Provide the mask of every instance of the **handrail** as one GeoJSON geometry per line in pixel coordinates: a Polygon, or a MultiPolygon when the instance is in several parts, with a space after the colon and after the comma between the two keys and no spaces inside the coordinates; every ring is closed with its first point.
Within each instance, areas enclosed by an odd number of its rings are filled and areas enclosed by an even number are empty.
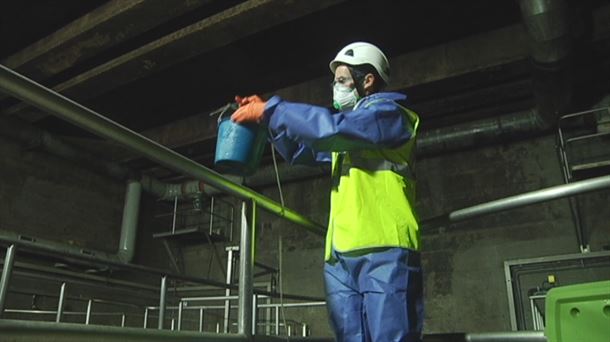
{"type": "Polygon", "coordinates": [[[494,213],[543,202],[588,192],[610,188],[610,175],[606,175],[575,182],[550,187],[517,195],[507,197],[453,211],[448,214],[425,220],[422,223],[423,226],[431,228],[444,225],[450,223],[454,223],[494,213]]]}
{"type": "MultiPolygon", "coordinates": [[[[237,290],[238,286],[204,278],[180,274],[167,270],[146,266],[109,260],[94,256],[83,254],[79,254],[69,251],[55,249],[45,245],[37,245],[34,243],[8,237],[0,237],[0,245],[14,245],[20,250],[26,249],[31,252],[61,256],[78,260],[84,260],[96,264],[109,266],[124,270],[128,270],[145,273],[145,274],[164,275],[174,280],[203,284],[213,286],[222,289],[232,289],[237,290]]],[[[283,297],[296,300],[316,301],[321,298],[309,296],[288,294],[283,294],[283,297]]],[[[267,295],[275,298],[280,295],[259,289],[254,289],[254,294],[267,295]]]]}
{"type": "Polygon", "coordinates": [[[300,225],[317,235],[324,236],[326,231],[321,225],[248,188],[233,182],[216,172],[144,136],[121,125],[82,105],[0,64],[0,90],[49,113],[87,130],[96,135],[119,143],[171,169],[205,182],[217,189],[245,200],[252,200],[259,206],[274,214],[300,225]]]}

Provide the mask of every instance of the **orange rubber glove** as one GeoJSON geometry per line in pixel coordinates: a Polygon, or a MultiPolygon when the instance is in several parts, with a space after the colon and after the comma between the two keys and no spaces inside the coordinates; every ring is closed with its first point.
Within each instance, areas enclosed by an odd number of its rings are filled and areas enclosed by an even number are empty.
{"type": "Polygon", "coordinates": [[[257,103],[264,102],[258,95],[254,95],[242,98],[242,97],[237,95],[236,97],[235,95],[235,101],[240,107],[248,104],[249,103],[257,103]]]}
{"type": "Polygon", "coordinates": [[[259,102],[250,102],[244,105],[242,105],[231,115],[231,120],[237,123],[243,123],[254,122],[259,123],[263,120],[264,110],[266,103],[258,98],[259,102]]]}

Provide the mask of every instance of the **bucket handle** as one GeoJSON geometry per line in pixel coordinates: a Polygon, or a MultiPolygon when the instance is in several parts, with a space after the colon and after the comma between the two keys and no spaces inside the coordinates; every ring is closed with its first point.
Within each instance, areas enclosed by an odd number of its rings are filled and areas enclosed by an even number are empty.
{"type": "Polygon", "coordinates": [[[217,115],[218,115],[217,123],[221,122],[223,118],[223,115],[230,109],[237,109],[236,103],[232,102],[230,102],[225,105],[217,109],[209,114],[210,117],[217,115]]]}

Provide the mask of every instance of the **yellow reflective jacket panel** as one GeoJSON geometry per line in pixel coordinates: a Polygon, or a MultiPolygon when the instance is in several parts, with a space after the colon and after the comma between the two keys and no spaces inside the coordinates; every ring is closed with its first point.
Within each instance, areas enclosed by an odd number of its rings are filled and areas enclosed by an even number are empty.
{"type": "MultiPolygon", "coordinates": [[[[414,112],[402,107],[410,125],[407,129],[412,131],[411,139],[398,148],[332,153],[333,188],[331,192],[331,210],[326,241],[325,260],[330,260],[332,248],[340,252],[345,252],[378,247],[399,247],[420,250],[420,239],[418,221],[414,206],[415,202],[414,150],[419,119],[414,112]]],[[[374,104],[374,101],[366,105],[374,104]]]]}

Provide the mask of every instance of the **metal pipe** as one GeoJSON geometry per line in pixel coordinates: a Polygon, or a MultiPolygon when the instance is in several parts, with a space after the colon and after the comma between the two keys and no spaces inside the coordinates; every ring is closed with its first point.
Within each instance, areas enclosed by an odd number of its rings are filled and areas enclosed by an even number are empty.
{"type": "Polygon", "coordinates": [[[199,332],[202,332],[203,330],[203,326],[204,320],[203,322],[204,316],[204,310],[205,309],[201,308],[199,310],[199,332]]]}
{"type": "Polygon", "coordinates": [[[119,143],[173,170],[203,181],[217,189],[245,200],[251,200],[270,212],[297,224],[318,235],[325,236],[325,230],[321,225],[244,186],[234,183],[221,175],[140,134],[129,129],[65,97],[60,94],[37,83],[11,70],[3,65],[0,65],[0,89],[4,92],[20,99],[36,107],[100,136],[119,143]]]}
{"type": "Polygon", "coordinates": [[[178,311],[177,328],[177,330],[181,330],[182,321],[183,309],[183,305],[184,305],[182,301],[179,302],[178,311]]]}
{"type": "Polygon", "coordinates": [[[257,320],[258,320],[257,311],[258,299],[257,295],[253,295],[252,298],[252,320],[251,318],[252,326],[252,336],[256,336],[257,320]]]}
{"type": "Polygon", "coordinates": [[[477,205],[454,211],[449,214],[449,222],[457,222],[489,214],[508,210],[520,207],[584,193],[603,189],[610,188],[610,175],[608,175],[571,183],[551,187],[535,191],[513,196],[477,205]]]}
{"type": "MultiPolygon", "coordinates": [[[[230,307],[230,302],[228,297],[232,296],[231,295],[231,289],[227,288],[225,291],[225,297],[227,297],[225,301],[224,320],[223,319],[224,325],[224,333],[229,333],[230,307]]],[[[228,286],[232,283],[233,273],[233,253],[234,251],[232,247],[229,247],[227,255],[227,265],[226,282],[228,286]]]]}
{"type": "MultiPolygon", "coordinates": [[[[32,314],[47,315],[56,315],[58,311],[54,310],[39,310],[17,309],[6,309],[5,312],[10,313],[32,314]]],[[[86,312],[72,311],[63,311],[62,316],[74,315],[75,316],[86,316],[86,312]]],[[[122,315],[122,313],[116,312],[101,312],[97,313],[92,313],[92,315],[99,316],[115,316],[122,315]]]]}
{"type": "Polygon", "coordinates": [[[167,276],[163,275],[161,279],[160,294],[159,314],[158,323],[158,329],[163,329],[164,323],[166,304],[166,298],[167,280],[167,276]]]}
{"type": "Polygon", "coordinates": [[[64,306],[65,292],[66,284],[65,282],[61,284],[59,299],[58,303],[58,307],[56,315],[56,323],[60,323],[62,315],[64,306]]]}
{"type": "MultiPolygon", "coordinates": [[[[227,301],[234,300],[239,298],[239,296],[235,295],[231,295],[227,296],[216,296],[194,297],[182,297],[181,300],[186,302],[201,301],[218,301],[223,300],[227,301]]],[[[270,296],[262,295],[258,295],[262,298],[270,298],[270,296]]]]}
{"type": "Polygon", "coordinates": [[[133,259],[135,252],[135,247],[137,231],[142,186],[139,181],[129,180],[126,188],[120,238],[119,247],[117,254],[120,260],[126,263],[130,263],[133,259]]]}
{"type": "Polygon", "coordinates": [[[172,234],[175,234],[176,226],[177,215],[178,209],[178,196],[174,197],[173,215],[172,218],[172,234]]]}
{"type": "Polygon", "coordinates": [[[318,301],[318,302],[296,303],[287,303],[279,304],[275,303],[265,304],[259,304],[258,307],[261,308],[270,308],[275,307],[282,308],[280,307],[288,308],[305,307],[326,306],[326,302],[324,301],[318,301]]]}
{"type": "Polygon", "coordinates": [[[450,152],[462,150],[476,146],[486,146],[491,143],[513,139],[530,137],[549,129],[544,126],[542,121],[534,110],[526,110],[519,112],[497,116],[450,126],[428,130],[422,133],[418,139],[417,144],[417,155],[428,157],[450,152]]]}
{"type": "Polygon", "coordinates": [[[468,333],[465,337],[465,341],[470,342],[547,342],[546,336],[545,336],[543,331],[515,331],[513,332],[502,332],[480,333],[468,333]]]}
{"type": "Polygon", "coordinates": [[[15,257],[16,249],[15,245],[10,245],[7,249],[3,264],[3,268],[2,275],[0,279],[0,316],[1,318],[4,311],[5,303],[9,287],[15,257]]]}
{"type": "Polygon", "coordinates": [[[559,114],[564,114],[572,101],[572,86],[570,70],[570,55],[572,51],[572,43],[573,35],[570,29],[570,22],[568,5],[566,0],[518,0],[520,6],[522,18],[529,37],[533,72],[533,88],[536,99],[536,111],[547,126],[556,125],[559,114]]]}
{"type": "Polygon", "coordinates": [[[149,308],[146,308],[145,310],[144,317],[143,322],[144,320],[143,327],[145,330],[147,327],[148,318],[149,312],[149,308]]]}
{"type": "Polygon", "coordinates": [[[87,325],[90,324],[91,313],[92,307],[92,300],[88,300],[88,302],[86,312],[85,324],[87,325]]]}
{"type": "Polygon", "coordinates": [[[280,308],[278,305],[275,309],[275,335],[279,336],[280,319],[279,316],[280,308]]]}
{"type": "Polygon", "coordinates": [[[238,333],[250,336],[252,332],[252,312],[253,280],[252,273],[253,267],[253,254],[254,250],[252,245],[254,241],[255,229],[257,217],[257,204],[253,200],[249,203],[242,201],[241,220],[240,253],[239,264],[239,283],[238,316],[238,333]]]}

